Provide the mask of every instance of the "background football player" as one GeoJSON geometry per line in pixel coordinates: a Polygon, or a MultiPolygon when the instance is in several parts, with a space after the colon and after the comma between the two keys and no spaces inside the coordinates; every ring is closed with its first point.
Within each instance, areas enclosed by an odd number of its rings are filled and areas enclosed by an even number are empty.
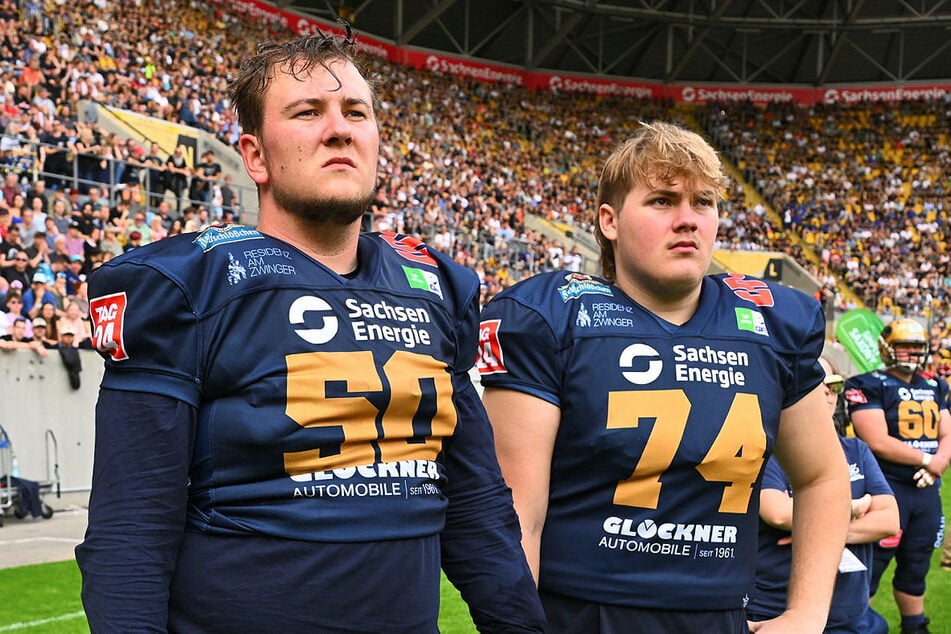
{"type": "Polygon", "coordinates": [[[886,368],[847,379],[845,395],[856,434],[869,444],[898,500],[902,533],[896,547],[876,545],[870,593],[875,594],[882,574],[894,556],[896,565],[893,581],[893,593],[901,615],[903,634],[925,634],[929,631],[924,602],[927,575],[933,550],[941,541],[942,513],[939,486],[951,454],[951,417],[948,410],[948,386],[946,382],[921,372],[927,359],[929,347],[926,331],[920,323],[911,319],[898,319],[883,327],[879,341],[880,354],[886,368]]]}

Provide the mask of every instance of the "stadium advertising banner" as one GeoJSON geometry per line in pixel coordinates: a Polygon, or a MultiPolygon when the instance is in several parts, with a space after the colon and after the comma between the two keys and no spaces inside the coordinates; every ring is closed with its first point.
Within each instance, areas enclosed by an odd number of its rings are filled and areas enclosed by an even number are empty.
{"type": "MultiPolygon", "coordinates": [[[[511,67],[419,49],[401,47],[362,32],[357,40],[357,49],[361,54],[435,73],[493,83],[518,86],[557,93],[577,93],[645,99],[666,99],[685,104],[750,102],[763,105],[773,103],[794,103],[805,104],[824,103],[891,102],[944,99],[951,95],[951,83],[939,84],[816,87],[806,86],[766,86],[671,84],[584,75],[530,72],[511,67]]],[[[306,35],[317,30],[343,33],[338,24],[306,16],[256,0],[211,0],[224,11],[252,16],[259,22],[287,28],[298,35],[306,35]]]]}

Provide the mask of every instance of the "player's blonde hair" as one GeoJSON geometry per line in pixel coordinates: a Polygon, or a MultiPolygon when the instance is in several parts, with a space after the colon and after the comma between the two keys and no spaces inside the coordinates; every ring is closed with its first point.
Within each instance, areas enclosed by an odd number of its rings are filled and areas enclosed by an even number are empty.
{"type": "MultiPolygon", "coordinates": [[[[629,192],[638,185],[655,181],[667,182],[677,177],[685,178],[690,183],[713,183],[719,200],[723,196],[727,183],[722,164],[716,152],[706,140],[698,134],[673,123],[659,122],[641,123],[641,127],[629,138],[618,146],[606,160],[599,182],[596,205],[608,204],[616,210],[621,208],[629,192]]],[[[595,223],[595,236],[601,250],[600,263],[603,277],[610,282],[616,281],[616,271],[614,245],[601,232],[599,223],[595,223]]]]}

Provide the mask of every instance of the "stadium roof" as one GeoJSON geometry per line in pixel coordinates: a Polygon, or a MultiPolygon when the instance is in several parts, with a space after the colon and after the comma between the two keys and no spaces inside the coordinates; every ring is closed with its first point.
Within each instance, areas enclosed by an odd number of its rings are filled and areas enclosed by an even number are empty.
{"type": "Polygon", "coordinates": [[[526,70],[572,72],[668,82],[697,82],[823,86],[840,84],[945,82],[951,79],[951,3],[947,0],[400,0],[278,0],[273,4],[314,17],[333,20],[341,14],[350,15],[354,28],[398,44],[502,63],[526,70]]]}

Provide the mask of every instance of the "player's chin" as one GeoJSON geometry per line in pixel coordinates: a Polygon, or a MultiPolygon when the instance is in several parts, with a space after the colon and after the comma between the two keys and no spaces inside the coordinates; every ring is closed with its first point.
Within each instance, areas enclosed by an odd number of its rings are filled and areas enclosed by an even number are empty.
{"type": "Polygon", "coordinates": [[[348,225],[360,219],[370,208],[373,196],[373,191],[352,191],[348,192],[338,192],[329,194],[296,196],[292,195],[275,195],[275,202],[287,212],[309,222],[327,223],[343,225],[348,225]]]}

